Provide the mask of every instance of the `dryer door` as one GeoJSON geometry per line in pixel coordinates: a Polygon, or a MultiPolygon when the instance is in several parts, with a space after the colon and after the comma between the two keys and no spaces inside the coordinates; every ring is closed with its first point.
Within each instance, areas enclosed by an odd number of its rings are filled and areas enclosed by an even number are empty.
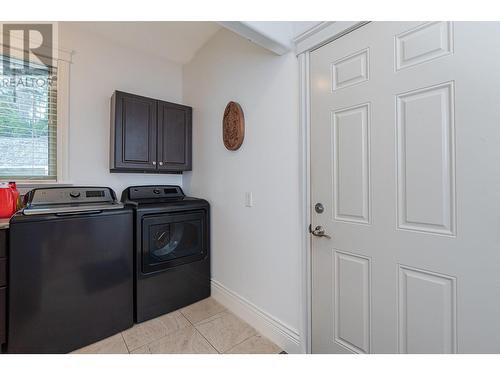
{"type": "Polygon", "coordinates": [[[167,213],[159,215],[147,216],[143,217],[142,224],[142,272],[146,274],[166,269],[202,259],[207,255],[207,227],[206,212],[202,210],[178,213],[167,213]]]}

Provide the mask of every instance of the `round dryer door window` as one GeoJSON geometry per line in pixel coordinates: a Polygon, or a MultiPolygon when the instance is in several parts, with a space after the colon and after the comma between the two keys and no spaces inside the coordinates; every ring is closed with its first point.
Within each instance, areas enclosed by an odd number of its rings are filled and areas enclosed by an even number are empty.
{"type": "Polygon", "coordinates": [[[206,253],[206,225],[205,212],[201,211],[193,211],[195,212],[157,215],[144,217],[143,226],[142,269],[145,273],[167,268],[203,258],[206,253]]]}

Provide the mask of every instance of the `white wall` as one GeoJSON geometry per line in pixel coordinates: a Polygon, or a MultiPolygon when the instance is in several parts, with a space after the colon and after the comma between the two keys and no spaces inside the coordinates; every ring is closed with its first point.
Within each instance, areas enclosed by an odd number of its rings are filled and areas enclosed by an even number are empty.
{"type": "Polygon", "coordinates": [[[69,168],[69,181],[76,184],[111,186],[119,195],[126,186],[136,184],[182,184],[182,175],[124,174],[109,173],[110,98],[114,90],[120,90],[137,94],[175,102],[182,102],[182,66],[153,56],[142,55],[89,32],[77,23],[61,22],[59,26],[59,42],[62,48],[74,50],[73,63],[70,68],[69,168]]]}
{"type": "Polygon", "coordinates": [[[299,191],[298,62],[293,54],[278,56],[223,28],[197,54],[191,62],[183,67],[184,102],[193,106],[193,172],[184,175],[184,186],[192,195],[207,198],[212,206],[212,277],[226,288],[245,299],[295,332],[299,329],[300,313],[299,230],[299,191]],[[237,152],[225,150],[221,137],[222,131],[221,125],[224,108],[229,100],[238,101],[244,110],[246,124],[245,141],[237,152]],[[245,192],[253,192],[254,207],[248,208],[244,205],[245,192]]]}

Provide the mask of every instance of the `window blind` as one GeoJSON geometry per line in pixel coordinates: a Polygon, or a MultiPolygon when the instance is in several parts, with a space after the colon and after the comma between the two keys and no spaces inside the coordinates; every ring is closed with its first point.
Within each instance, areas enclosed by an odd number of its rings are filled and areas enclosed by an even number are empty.
{"type": "Polygon", "coordinates": [[[29,69],[23,69],[24,61],[0,55],[0,180],[57,180],[57,67],[31,64],[29,69]]]}

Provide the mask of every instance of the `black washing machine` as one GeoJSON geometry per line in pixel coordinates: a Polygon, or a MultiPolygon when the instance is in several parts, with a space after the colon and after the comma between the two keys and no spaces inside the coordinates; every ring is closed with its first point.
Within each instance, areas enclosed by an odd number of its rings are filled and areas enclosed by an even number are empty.
{"type": "Polygon", "coordinates": [[[36,188],[25,195],[26,207],[10,219],[8,318],[8,335],[7,352],[12,353],[67,353],[128,329],[133,325],[133,236],[130,229],[133,224],[133,211],[117,201],[113,190],[106,187],[74,187],[36,188]]]}
{"type": "Polygon", "coordinates": [[[126,205],[134,208],[135,215],[134,220],[135,247],[134,314],[135,322],[142,322],[178,309],[210,296],[210,268],[209,203],[202,199],[187,197],[179,186],[166,185],[128,187],[122,194],[122,202],[126,205]]]}

